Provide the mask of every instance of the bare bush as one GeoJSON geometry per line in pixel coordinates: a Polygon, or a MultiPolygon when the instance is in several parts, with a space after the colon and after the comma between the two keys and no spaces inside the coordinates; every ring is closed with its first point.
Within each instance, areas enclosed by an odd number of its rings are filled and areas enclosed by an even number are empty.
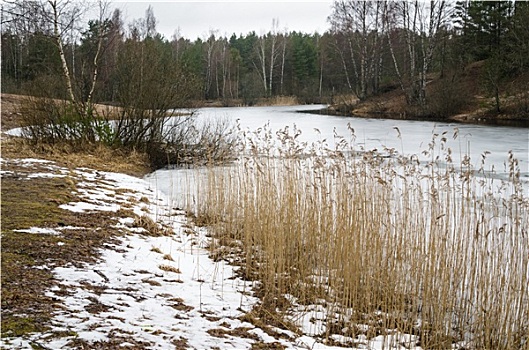
{"type": "Polygon", "coordinates": [[[472,97],[470,92],[466,90],[461,81],[461,79],[454,74],[451,79],[447,78],[443,78],[436,82],[436,84],[433,88],[428,99],[427,109],[426,114],[439,118],[445,118],[460,113],[463,108],[467,106],[472,97]]]}
{"type": "Polygon", "coordinates": [[[172,118],[170,123],[165,126],[165,130],[163,136],[165,141],[159,145],[148,150],[153,167],[158,168],[168,165],[194,165],[217,164],[227,162],[233,160],[236,156],[236,147],[238,140],[235,125],[228,119],[224,118],[199,121],[192,115],[172,118]]]}
{"type": "Polygon", "coordinates": [[[68,101],[51,99],[52,98],[39,98],[27,97],[21,105],[23,135],[33,142],[43,142],[53,144],[64,142],[77,145],[80,145],[86,142],[94,142],[97,138],[97,129],[103,121],[92,116],[89,117],[78,110],[76,105],[68,101]]]}

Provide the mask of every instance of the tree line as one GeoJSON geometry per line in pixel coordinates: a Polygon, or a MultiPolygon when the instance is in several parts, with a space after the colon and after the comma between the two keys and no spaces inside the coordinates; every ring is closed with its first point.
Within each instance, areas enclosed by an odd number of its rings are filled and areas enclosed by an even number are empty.
{"type": "Polygon", "coordinates": [[[150,6],[144,17],[125,24],[119,9],[109,13],[109,3],[98,2],[100,16],[78,26],[83,10],[81,4],[74,1],[47,0],[8,3],[2,6],[2,91],[33,94],[46,94],[75,101],[112,103],[150,109],[160,104],[172,107],[187,105],[189,101],[220,100],[227,104],[235,102],[251,105],[261,98],[280,96],[296,96],[302,102],[335,102],[335,97],[342,94],[351,94],[360,100],[397,88],[401,90],[409,106],[428,113],[444,113],[433,108],[439,100],[456,99],[457,85],[466,67],[475,62],[481,62],[480,85],[483,92],[495,98],[497,111],[501,109],[500,95],[505,92],[505,82],[527,74],[529,61],[529,3],[522,1],[376,1],[336,0],[328,17],[332,28],[324,34],[291,32],[281,29],[278,21],[273,19],[268,33],[223,36],[212,30],[207,37],[193,41],[180,36],[178,31],[170,38],[166,38],[156,30],[157,21],[150,6]],[[434,77],[445,79],[445,85],[432,90],[428,86],[434,77]]]}

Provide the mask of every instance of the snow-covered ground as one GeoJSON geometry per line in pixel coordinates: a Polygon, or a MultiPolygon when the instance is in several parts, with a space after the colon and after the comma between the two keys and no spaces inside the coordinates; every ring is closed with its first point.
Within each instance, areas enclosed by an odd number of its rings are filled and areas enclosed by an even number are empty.
{"type": "MultiPolygon", "coordinates": [[[[0,345],[6,349],[31,349],[35,347],[50,349],[80,348],[75,344],[92,344],[94,348],[106,348],[105,343],[125,348],[168,349],[250,349],[255,342],[262,348],[317,349],[339,349],[322,344],[316,336],[321,310],[300,309],[297,315],[294,306],[291,319],[299,324],[302,335],[275,328],[273,334],[239,319],[260,300],[252,296],[251,285],[235,277],[234,268],[223,261],[215,262],[209,258],[207,248],[209,241],[206,230],[194,226],[182,211],[176,208],[170,200],[144,180],[122,174],[97,171],[84,168],[71,171],[52,162],[25,159],[16,161],[16,165],[29,168],[39,163],[39,171],[31,177],[72,176],[79,180],[76,195],[83,200],[61,206],[65,210],[77,212],[94,211],[116,212],[121,209],[130,209],[139,217],[148,217],[167,232],[173,231],[170,235],[152,236],[144,229],[133,224],[135,218],[122,218],[116,221],[118,227],[127,233],[100,251],[100,257],[96,263],[87,263],[82,266],[72,264],[52,269],[58,283],[46,293],[62,305],[54,314],[50,331],[45,333],[31,334],[18,338],[2,338],[0,345]],[[42,171],[43,166],[51,171],[42,171]]],[[[408,335],[395,334],[384,337],[380,336],[370,339],[346,339],[360,349],[409,349],[414,342],[408,335]]],[[[35,227],[25,231],[37,234],[50,234],[60,238],[60,229],[35,227]]]]}

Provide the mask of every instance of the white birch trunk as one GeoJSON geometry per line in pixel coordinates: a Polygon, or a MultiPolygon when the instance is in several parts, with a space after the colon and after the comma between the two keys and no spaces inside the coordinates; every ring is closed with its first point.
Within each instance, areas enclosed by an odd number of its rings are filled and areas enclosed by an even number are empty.
{"type": "Polygon", "coordinates": [[[266,41],[264,36],[261,36],[259,39],[258,55],[260,63],[260,71],[259,73],[261,77],[263,85],[265,96],[267,93],[268,88],[267,84],[266,63],[266,41]]]}
{"type": "Polygon", "coordinates": [[[106,28],[104,27],[105,15],[107,3],[100,2],[99,5],[100,13],[99,24],[100,26],[98,34],[98,44],[95,56],[93,61],[94,67],[93,76],[90,90],[86,102],[85,113],[88,113],[88,109],[89,109],[92,102],[92,98],[94,93],[97,81],[98,73],[99,56],[100,56],[102,49],[104,36],[106,35],[106,28]]]}
{"type": "Polygon", "coordinates": [[[68,94],[71,102],[75,103],[76,99],[73,91],[73,87],[71,77],[67,63],[62,43],[62,38],[59,26],[59,15],[57,1],[53,0],[47,0],[53,11],[53,17],[54,37],[57,44],[62,66],[63,75],[65,79],[68,94]]]}
{"type": "Polygon", "coordinates": [[[273,35],[272,42],[270,57],[270,61],[269,78],[269,92],[270,96],[272,94],[273,78],[273,74],[275,59],[275,47],[276,37],[274,36],[273,35]]]}
{"type": "Polygon", "coordinates": [[[284,72],[285,62],[286,44],[287,40],[286,35],[286,31],[284,36],[283,36],[282,55],[281,71],[280,86],[280,94],[283,95],[284,91],[283,87],[284,85],[284,72]]]}

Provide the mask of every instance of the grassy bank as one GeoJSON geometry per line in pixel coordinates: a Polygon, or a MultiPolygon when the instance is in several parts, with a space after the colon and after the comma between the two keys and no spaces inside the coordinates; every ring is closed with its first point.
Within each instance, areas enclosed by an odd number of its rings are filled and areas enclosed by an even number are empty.
{"type": "MultiPolygon", "coordinates": [[[[59,206],[80,200],[77,194],[79,190],[78,183],[83,180],[72,170],[66,171],[54,163],[41,160],[21,159],[8,159],[3,153],[1,192],[2,259],[1,263],[2,309],[2,322],[1,327],[2,337],[16,337],[35,332],[42,332],[51,328],[50,319],[61,305],[45,293],[53,286],[57,286],[58,282],[52,272],[54,268],[70,265],[81,266],[86,262],[94,262],[98,257],[100,248],[123,234],[116,226],[119,217],[133,216],[132,212],[122,211],[116,213],[108,212],[74,213],[59,206]]],[[[60,285],[61,290],[65,295],[69,293],[68,288],[60,285]]]]}
{"type": "MultiPolygon", "coordinates": [[[[102,213],[81,214],[61,209],[60,205],[79,200],[75,194],[79,180],[73,170],[80,167],[88,167],[104,171],[117,171],[138,176],[145,174],[150,169],[146,156],[135,152],[125,152],[100,145],[86,145],[81,149],[68,144],[57,144],[35,143],[19,138],[2,135],[1,140],[2,163],[1,196],[2,259],[1,263],[2,309],[1,334],[5,336],[15,337],[33,332],[42,332],[50,327],[49,320],[60,305],[44,293],[57,283],[50,269],[68,264],[81,264],[95,259],[98,255],[97,250],[121,233],[114,227],[116,214],[102,213]],[[30,232],[33,227],[52,230],[60,228],[62,233],[60,238],[51,234],[36,234],[30,232]],[[42,161],[29,163],[21,158],[53,160],[56,167],[42,161]],[[57,165],[72,170],[68,174],[58,170],[57,165]],[[54,176],[39,176],[39,173],[50,173],[54,176]]],[[[21,126],[23,116],[20,111],[22,96],[2,94],[2,130],[21,126]]]]}
{"type": "Polygon", "coordinates": [[[318,144],[307,155],[291,136],[283,135],[281,147],[262,149],[250,144],[252,152],[231,168],[212,169],[200,194],[201,217],[214,228],[217,245],[213,247],[213,256],[242,265],[241,272],[247,279],[257,280],[264,306],[301,327],[305,333],[317,335],[331,343],[338,338],[352,346],[361,337],[372,338],[381,334],[405,333],[415,335],[417,340],[407,340],[426,349],[445,349],[453,346],[469,349],[522,349],[528,345],[529,238],[527,234],[529,218],[529,202],[518,183],[516,159],[507,159],[511,171],[510,180],[502,182],[487,177],[482,169],[471,169],[468,158],[458,165],[450,161],[451,150],[443,147],[444,137],[433,140],[426,152],[431,160],[425,163],[411,157],[383,157],[374,152],[359,152],[342,139],[339,150],[328,151],[318,144]],[[293,310],[306,310],[308,321],[288,318],[293,310]],[[435,149],[444,149],[440,155],[435,149]]]}

